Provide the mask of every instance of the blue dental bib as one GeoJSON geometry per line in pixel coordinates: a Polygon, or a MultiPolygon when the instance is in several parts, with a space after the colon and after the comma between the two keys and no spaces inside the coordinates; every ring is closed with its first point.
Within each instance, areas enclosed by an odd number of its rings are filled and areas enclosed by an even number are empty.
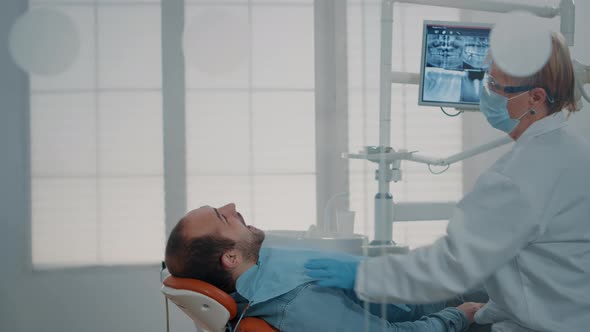
{"type": "MultiPolygon", "coordinates": [[[[309,259],[318,258],[328,258],[348,260],[355,259],[362,261],[365,257],[351,255],[343,253],[324,251],[300,249],[269,247],[264,247],[260,249],[258,262],[241,275],[237,280],[236,285],[236,291],[243,297],[248,300],[249,304],[253,305],[267,301],[285,294],[301,285],[311,282],[317,279],[306,276],[304,265],[309,259]]],[[[406,306],[401,304],[398,307],[405,311],[411,310],[406,306]]]]}

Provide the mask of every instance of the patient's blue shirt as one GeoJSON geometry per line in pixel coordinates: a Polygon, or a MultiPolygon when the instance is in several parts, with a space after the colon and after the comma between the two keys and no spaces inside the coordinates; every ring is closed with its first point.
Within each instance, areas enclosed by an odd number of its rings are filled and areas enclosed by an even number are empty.
{"type": "Polygon", "coordinates": [[[385,305],[385,318],[380,304],[365,304],[355,295],[354,291],[321,287],[313,283],[313,279],[305,275],[304,263],[311,258],[357,259],[362,260],[366,258],[341,253],[314,250],[264,247],[260,250],[258,262],[241,275],[236,282],[237,294],[233,295],[238,304],[239,312],[249,316],[260,317],[283,332],[333,331],[402,332],[426,331],[439,332],[462,332],[469,324],[464,314],[455,308],[446,308],[444,303],[425,305],[385,305]]]}
{"type": "MultiPolygon", "coordinates": [[[[327,258],[351,260],[351,259],[361,261],[367,257],[350,255],[345,253],[313,250],[269,247],[264,247],[260,249],[258,262],[239,277],[236,283],[236,289],[239,294],[249,301],[250,305],[252,305],[272,299],[287,293],[301,285],[314,281],[315,280],[305,275],[304,263],[313,258],[327,258]]],[[[395,305],[404,310],[411,310],[405,305],[395,305]]]]}

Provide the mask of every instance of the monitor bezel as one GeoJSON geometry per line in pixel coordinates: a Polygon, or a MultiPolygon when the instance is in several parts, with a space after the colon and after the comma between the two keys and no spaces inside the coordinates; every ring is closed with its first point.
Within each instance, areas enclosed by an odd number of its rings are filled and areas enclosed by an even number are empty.
{"type": "Polygon", "coordinates": [[[493,27],[492,23],[470,22],[444,21],[431,20],[423,20],[422,47],[419,78],[419,86],[418,105],[424,106],[445,107],[450,107],[462,110],[479,110],[479,103],[470,103],[464,102],[460,103],[448,102],[443,102],[423,101],[423,87],[426,65],[426,52],[427,30],[427,25],[438,25],[452,27],[482,29],[490,29],[490,34],[493,27]]]}

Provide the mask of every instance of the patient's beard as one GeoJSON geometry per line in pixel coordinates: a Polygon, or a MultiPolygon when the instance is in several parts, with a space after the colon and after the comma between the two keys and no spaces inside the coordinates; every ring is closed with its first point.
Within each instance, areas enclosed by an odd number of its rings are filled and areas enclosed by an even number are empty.
{"type": "Polygon", "coordinates": [[[263,231],[256,229],[256,231],[252,231],[251,236],[248,240],[240,241],[237,245],[238,250],[241,252],[245,260],[254,263],[258,262],[259,253],[260,249],[265,237],[265,235],[263,231]]]}

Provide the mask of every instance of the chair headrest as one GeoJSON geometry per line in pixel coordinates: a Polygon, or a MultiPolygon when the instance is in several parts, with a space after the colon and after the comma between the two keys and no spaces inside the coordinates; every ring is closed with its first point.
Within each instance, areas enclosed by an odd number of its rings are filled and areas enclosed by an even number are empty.
{"type": "Polygon", "coordinates": [[[180,278],[172,276],[168,276],[163,282],[164,285],[170,288],[181,290],[187,290],[197,292],[207,296],[213,299],[225,307],[230,314],[230,319],[233,319],[237,313],[237,305],[233,298],[225,292],[218,288],[206,282],[200,280],[188,278],[180,278]]]}

